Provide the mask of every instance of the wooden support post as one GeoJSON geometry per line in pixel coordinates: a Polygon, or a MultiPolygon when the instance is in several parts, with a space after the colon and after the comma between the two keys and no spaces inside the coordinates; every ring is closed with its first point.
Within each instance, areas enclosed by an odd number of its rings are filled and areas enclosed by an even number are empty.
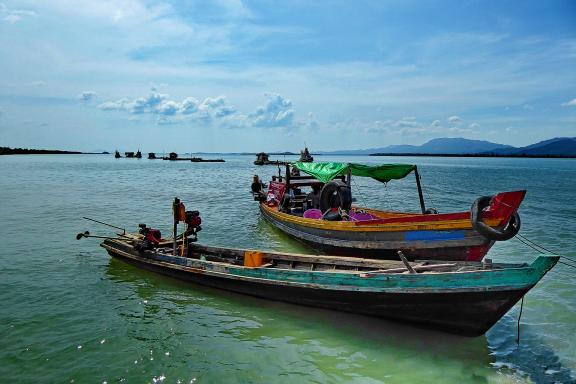
{"type": "Polygon", "coordinates": [[[417,273],[414,269],[410,264],[404,255],[401,251],[398,251],[398,254],[400,258],[410,273],[413,274],[417,273]]]}
{"type": "Polygon", "coordinates": [[[177,230],[178,220],[180,201],[178,198],[175,198],[173,204],[173,255],[176,256],[177,254],[177,230]]]}
{"type": "Polygon", "coordinates": [[[425,214],[426,209],[425,206],[422,190],[420,179],[420,178],[417,167],[415,165],[414,171],[416,179],[417,186],[419,198],[420,205],[422,214],[425,214]]]}
{"type": "Polygon", "coordinates": [[[349,169],[347,175],[347,184],[350,189],[351,189],[351,169],[349,169]]]}
{"type": "Polygon", "coordinates": [[[286,169],[286,179],[285,183],[286,185],[285,190],[287,194],[289,187],[290,189],[290,167],[288,163],[285,165],[286,169]]]}

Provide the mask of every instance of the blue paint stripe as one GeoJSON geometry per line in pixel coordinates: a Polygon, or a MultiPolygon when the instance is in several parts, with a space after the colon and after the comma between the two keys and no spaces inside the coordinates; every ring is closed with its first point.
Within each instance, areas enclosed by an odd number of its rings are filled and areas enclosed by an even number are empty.
{"type": "Polygon", "coordinates": [[[405,234],[405,241],[428,241],[451,240],[457,240],[464,239],[464,231],[412,231],[405,234]]]}

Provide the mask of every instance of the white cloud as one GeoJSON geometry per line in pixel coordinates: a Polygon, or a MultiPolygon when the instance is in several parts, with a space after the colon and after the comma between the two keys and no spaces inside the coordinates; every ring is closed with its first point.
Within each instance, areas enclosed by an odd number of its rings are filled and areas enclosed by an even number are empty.
{"type": "Polygon", "coordinates": [[[9,23],[14,24],[20,21],[25,17],[33,17],[37,16],[36,12],[29,10],[20,10],[12,9],[14,10],[9,9],[4,3],[0,3],[0,21],[4,21],[9,23]]]}
{"type": "Polygon", "coordinates": [[[258,107],[256,111],[249,116],[252,120],[253,125],[259,127],[268,127],[272,128],[277,127],[287,127],[292,125],[294,117],[294,111],[292,108],[292,102],[277,94],[270,93],[266,93],[265,96],[268,97],[268,101],[264,106],[258,107]]]}
{"type": "Polygon", "coordinates": [[[447,121],[452,124],[457,124],[461,122],[461,118],[458,116],[455,115],[448,117],[447,121]]]}
{"type": "Polygon", "coordinates": [[[423,122],[414,117],[406,117],[399,120],[389,120],[361,121],[357,120],[353,122],[352,127],[369,134],[399,134],[403,136],[425,136],[444,135],[448,136],[469,134],[473,133],[471,128],[476,128],[480,126],[475,123],[471,124],[468,128],[464,128],[456,126],[442,126],[441,121],[437,119],[429,123],[423,122]]]}
{"type": "Polygon", "coordinates": [[[300,121],[294,121],[295,114],[291,101],[278,94],[266,93],[267,101],[265,105],[257,107],[254,113],[242,114],[234,106],[230,105],[225,96],[209,97],[200,102],[195,97],[186,97],[181,101],[171,100],[167,94],[162,94],[152,89],[148,96],[132,99],[124,98],[113,101],[106,101],[97,106],[101,111],[120,111],[127,112],[132,115],[152,115],[157,116],[156,122],[161,125],[170,124],[175,124],[187,121],[201,121],[207,125],[214,125],[229,128],[244,128],[248,127],[271,128],[283,128],[289,130],[301,127],[309,129],[318,129],[318,124],[311,113],[306,120],[300,121]]]}
{"type": "Polygon", "coordinates": [[[480,124],[474,122],[474,123],[469,124],[468,128],[472,130],[472,129],[476,129],[480,127],[480,124]]]}
{"type": "Polygon", "coordinates": [[[568,107],[576,106],[576,98],[574,99],[573,99],[567,102],[561,104],[561,106],[568,107]]]}

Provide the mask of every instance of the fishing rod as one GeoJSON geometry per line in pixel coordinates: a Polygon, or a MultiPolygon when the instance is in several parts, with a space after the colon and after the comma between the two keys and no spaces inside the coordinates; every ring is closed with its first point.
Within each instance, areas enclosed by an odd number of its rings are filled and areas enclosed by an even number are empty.
{"type": "Polygon", "coordinates": [[[83,219],[89,220],[100,224],[108,226],[114,228],[122,230],[124,235],[126,233],[126,229],[100,221],[87,217],[83,217],[83,219]]]}
{"type": "MultiPolygon", "coordinates": [[[[89,231],[84,231],[86,232],[81,232],[76,235],[76,240],[79,240],[83,238],[92,238],[111,239],[117,239],[117,237],[111,237],[103,236],[91,235],[89,231]]],[[[128,236],[123,235],[119,234],[118,236],[125,237],[123,238],[133,239],[128,236]]]]}

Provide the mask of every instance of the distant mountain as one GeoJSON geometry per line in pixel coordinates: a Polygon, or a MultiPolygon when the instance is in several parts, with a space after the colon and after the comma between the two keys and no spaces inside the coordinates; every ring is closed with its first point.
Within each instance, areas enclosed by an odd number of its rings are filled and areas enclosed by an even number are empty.
{"type": "Polygon", "coordinates": [[[467,154],[485,152],[500,150],[515,149],[514,147],[480,140],[473,140],[461,138],[439,138],[431,140],[424,144],[419,146],[409,145],[393,145],[385,147],[360,150],[342,150],[330,152],[322,152],[323,154],[346,155],[367,155],[377,153],[387,153],[392,154],[399,153],[442,154],[467,154]]]}
{"type": "Polygon", "coordinates": [[[521,155],[534,156],[546,156],[550,155],[557,156],[576,156],[576,137],[570,138],[555,138],[539,142],[525,147],[517,148],[497,149],[484,152],[487,153],[500,155],[523,156],[521,155]]]}

